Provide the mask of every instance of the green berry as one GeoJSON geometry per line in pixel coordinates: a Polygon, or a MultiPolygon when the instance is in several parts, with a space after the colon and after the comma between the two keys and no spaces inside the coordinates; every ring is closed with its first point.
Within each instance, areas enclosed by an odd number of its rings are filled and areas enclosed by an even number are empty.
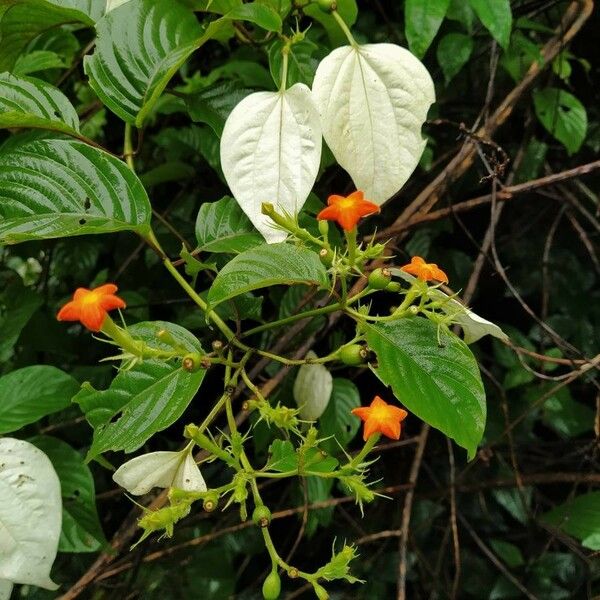
{"type": "Polygon", "coordinates": [[[271,512],[267,506],[263,505],[258,505],[254,510],[252,515],[252,519],[255,524],[260,527],[266,527],[270,524],[272,517],[271,512]]]}
{"type": "Polygon", "coordinates": [[[211,493],[204,498],[203,503],[203,509],[207,512],[213,512],[217,508],[219,499],[219,495],[216,493],[211,493]]]}
{"type": "Polygon", "coordinates": [[[337,5],[335,0],[317,0],[317,3],[319,7],[322,11],[326,13],[330,13],[337,9],[337,5]]]}
{"type": "Polygon", "coordinates": [[[368,284],[370,288],[375,289],[381,290],[386,288],[390,284],[392,275],[389,269],[383,268],[378,268],[371,272],[368,278],[368,284]]]}
{"type": "Polygon", "coordinates": [[[273,570],[265,579],[262,587],[262,591],[264,600],[276,600],[279,598],[281,589],[281,581],[277,571],[273,570]]]}
{"type": "Polygon", "coordinates": [[[183,369],[189,372],[195,372],[199,370],[203,365],[203,358],[200,354],[196,353],[190,353],[183,357],[182,364],[183,369]]]}
{"type": "Polygon", "coordinates": [[[358,344],[352,344],[342,347],[339,351],[338,358],[345,364],[351,366],[357,366],[363,364],[368,357],[368,352],[365,346],[358,344]]]}
{"type": "Polygon", "coordinates": [[[390,292],[399,292],[402,288],[401,284],[398,282],[393,281],[389,283],[385,289],[390,292]]]}

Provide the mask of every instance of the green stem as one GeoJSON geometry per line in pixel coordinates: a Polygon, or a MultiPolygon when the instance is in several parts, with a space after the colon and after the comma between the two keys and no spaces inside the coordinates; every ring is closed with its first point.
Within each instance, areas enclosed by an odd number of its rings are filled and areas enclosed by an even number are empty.
{"type": "Polygon", "coordinates": [[[132,143],[132,128],[130,123],[125,123],[124,140],[124,156],[127,164],[129,168],[133,171],[135,171],[133,146],[132,143]]]}
{"type": "Polygon", "coordinates": [[[280,87],[280,92],[285,92],[287,83],[288,66],[289,62],[289,56],[290,48],[287,43],[281,50],[283,59],[282,66],[281,80],[280,87]]]}
{"type": "Polygon", "coordinates": [[[358,45],[352,34],[350,30],[342,18],[337,11],[338,10],[333,10],[331,13],[334,18],[346,36],[351,46],[358,47],[358,45]]]}

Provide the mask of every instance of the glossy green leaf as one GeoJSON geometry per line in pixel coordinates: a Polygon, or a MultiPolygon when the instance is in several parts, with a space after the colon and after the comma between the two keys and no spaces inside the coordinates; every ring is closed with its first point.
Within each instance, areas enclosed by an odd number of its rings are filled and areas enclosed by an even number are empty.
{"type": "Polygon", "coordinates": [[[103,9],[103,3],[96,0],[57,0],[53,2],[45,0],[0,0],[0,72],[10,70],[19,56],[31,41],[50,29],[65,24],[82,24],[93,27],[94,19],[84,10],[94,5],[103,9]]]}
{"type": "Polygon", "coordinates": [[[294,471],[300,468],[305,473],[325,473],[333,471],[338,465],[338,461],[333,457],[328,455],[317,448],[310,448],[303,453],[301,449],[296,450],[291,442],[277,439],[271,444],[269,449],[270,457],[268,463],[268,469],[280,472],[294,471]]]}
{"type": "Polygon", "coordinates": [[[442,38],[438,45],[436,54],[438,62],[444,74],[447,85],[469,60],[475,44],[471,36],[459,33],[449,33],[442,38]]]}
{"type": "Polygon", "coordinates": [[[510,4],[510,0],[468,0],[483,25],[504,49],[508,48],[512,26],[512,13],[510,4]]]}
{"type": "Polygon", "coordinates": [[[254,227],[237,202],[232,198],[227,196],[216,202],[201,204],[196,223],[196,237],[199,249],[206,252],[229,253],[240,253],[264,243],[264,238],[254,227]]]}
{"type": "Polygon", "coordinates": [[[316,253],[303,247],[299,247],[285,243],[265,244],[246,251],[238,255],[227,264],[218,274],[209,291],[208,299],[210,305],[214,306],[228,299],[249,291],[274,285],[311,284],[324,288],[329,284],[326,270],[316,253]]]}
{"type": "Polygon", "coordinates": [[[377,366],[374,370],[383,383],[391,386],[395,395],[408,410],[432,426],[440,430],[467,450],[468,458],[473,458],[484,431],[486,418],[485,394],[476,360],[466,344],[456,336],[438,327],[429,320],[421,318],[405,318],[395,321],[365,325],[368,344],[377,354],[377,366]]]}
{"type": "MultiPolygon", "coordinates": [[[[595,411],[590,407],[585,404],[574,399],[571,394],[568,388],[564,387],[556,391],[543,405],[543,418],[545,423],[551,427],[564,438],[576,437],[594,429],[595,411]]],[[[536,390],[536,399],[541,395],[540,390],[536,390]]]]}
{"type": "Polygon", "coordinates": [[[444,19],[451,0],[428,0],[426,3],[421,0],[405,0],[405,32],[411,52],[420,58],[424,56],[436,35],[444,19]]]}
{"type": "Polygon", "coordinates": [[[233,109],[240,101],[254,91],[252,89],[240,86],[236,81],[224,81],[207,87],[196,93],[186,96],[186,105],[191,119],[195,122],[200,122],[208,124],[219,137],[222,135],[224,125],[227,118],[233,109]]]}
{"type": "Polygon", "coordinates": [[[171,78],[192,52],[211,37],[214,27],[209,26],[204,33],[193,13],[175,1],[158,3],[153,0],[130,0],[124,4],[112,10],[97,23],[97,41],[93,55],[85,57],[84,67],[91,86],[105,105],[125,121],[140,127],[171,78]]]}
{"type": "Polygon", "coordinates": [[[143,234],[148,231],[151,209],[146,193],[138,179],[124,162],[107,153],[77,141],[51,140],[39,140],[18,146],[0,155],[0,244],[10,244],[30,240],[130,230],[143,234]]]}
{"type": "Polygon", "coordinates": [[[600,490],[580,495],[548,512],[541,517],[542,521],[562,530],[581,541],[584,546],[593,550],[600,550],[600,490]]]}
{"type": "Polygon", "coordinates": [[[276,32],[281,31],[282,25],[282,21],[280,15],[268,6],[255,2],[239,5],[230,11],[225,15],[232,20],[238,20],[250,22],[268,31],[276,32]]]}
{"type": "MultiPolygon", "coordinates": [[[[79,393],[73,400],[79,404],[94,431],[93,443],[88,453],[88,460],[108,450],[132,452],[144,444],[153,434],[166,428],[178,419],[190,403],[203,381],[206,371],[202,369],[193,373],[183,370],[180,359],[168,361],[158,360],[146,360],[130,369],[119,372],[108,389],[102,391],[94,389],[89,383],[84,385],[79,393]]],[[[180,345],[190,352],[203,352],[200,343],[190,332],[175,324],[156,321],[135,324],[129,328],[131,335],[153,347],[168,350],[173,349],[157,338],[157,332],[165,328],[180,345]]]]}
{"type": "Polygon", "coordinates": [[[68,444],[56,438],[49,436],[38,436],[28,440],[48,456],[60,480],[62,501],[62,527],[58,549],[62,552],[94,552],[107,543],[98,516],[95,500],[95,487],[93,478],[89,468],[84,462],[82,456],[68,444]]]}
{"type": "Polygon", "coordinates": [[[42,80],[28,77],[17,77],[8,73],[1,73],[0,78],[0,128],[41,128],[77,136],[79,135],[79,120],[75,109],[69,101],[60,90],[42,80]]]}
{"type": "Polygon", "coordinates": [[[587,115],[585,107],[577,98],[570,93],[557,88],[547,88],[536,91],[533,96],[536,115],[546,130],[565,146],[569,154],[573,154],[579,150],[585,138],[587,130],[587,115]]]}
{"type": "Polygon", "coordinates": [[[11,72],[17,76],[25,76],[34,73],[45,71],[49,69],[62,68],[68,66],[62,57],[54,51],[44,50],[38,50],[19,56],[11,72]]]}
{"type": "Polygon", "coordinates": [[[79,390],[79,385],[76,380],[66,373],[52,366],[36,365],[15,370],[0,378],[0,434],[16,431],[25,425],[35,422],[45,416],[59,411],[69,406],[72,398],[79,390]]]}
{"type": "Polygon", "coordinates": [[[345,448],[354,437],[360,427],[360,421],[356,416],[352,415],[351,410],[361,405],[359,390],[351,380],[336,377],[333,381],[333,389],[329,403],[325,411],[319,419],[319,432],[321,438],[333,436],[335,437],[320,444],[329,453],[339,453],[340,447],[345,448]]]}

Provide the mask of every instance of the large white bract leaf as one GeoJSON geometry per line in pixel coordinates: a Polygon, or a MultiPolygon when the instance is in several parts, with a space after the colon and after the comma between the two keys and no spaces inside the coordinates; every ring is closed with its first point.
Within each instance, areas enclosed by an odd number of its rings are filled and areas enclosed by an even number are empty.
{"type": "Polygon", "coordinates": [[[198,467],[193,458],[190,445],[180,452],[161,451],[144,454],[126,462],[113,474],[113,480],[133,495],[142,495],[148,493],[153,487],[168,488],[172,487],[189,491],[206,491],[207,487],[198,467]]]}
{"type": "Polygon", "coordinates": [[[13,586],[12,582],[5,580],[0,580],[0,600],[9,600],[10,598],[13,586]]]}
{"type": "Polygon", "coordinates": [[[286,233],[273,227],[273,222],[260,211],[264,202],[273,204],[277,212],[295,215],[300,211],[313,187],[319,169],[322,141],[320,119],[308,87],[303,84],[296,84],[283,92],[258,92],[245,97],[232,111],[225,124],[221,140],[221,165],[228,184],[235,198],[249,218],[268,243],[282,242],[286,237],[286,233]]]}
{"type": "Polygon", "coordinates": [[[421,135],[421,129],[430,106],[436,99],[433,82],[425,66],[406,49],[392,44],[383,43],[358,46],[345,46],[335,49],[319,64],[313,84],[313,96],[320,114],[324,137],[339,164],[349,173],[358,189],[364,191],[366,198],[378,204],[384,203],[402,187],[416,167],[426,144],[421,135]]]}
{"type": "MultiPolygon", "coordinates": [[[[305,420],[315,421],[323,414],[329,403],[333,388],[333,379],[331,374],[327,368],[322,364],[305,364],[300,367],[293,388],[293,396],[299,408],[301,418],[305,420]]],[[[307,358],[315,358],[318,356],[312,351],[307,354],[307,358]]]]}
{"type": "Polygon", "coordinates": [[[59,479],[48,457],[40,450],[28,442],[11,438],[1,438],[0,443],[0,573],[1,589],[8,590],[9,586],[3,580],[13,583],[29,584],[52,590],[58,587],[50,578],[50,571],[57,553],[62,521],[61,489],[59,479]]]}

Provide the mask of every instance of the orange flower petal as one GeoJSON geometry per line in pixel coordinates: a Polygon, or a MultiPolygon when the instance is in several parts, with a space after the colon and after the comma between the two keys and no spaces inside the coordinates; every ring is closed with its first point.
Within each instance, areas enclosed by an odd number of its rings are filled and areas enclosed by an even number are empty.
{"type": "Polygon", "coordinates": [[[332,220],[337,222],[345,231],[349,231],[353,230],[361,219],[366,216],[380,212],[379,206],[365,199],[363,191],[357,190],[346,197],[337,195],[329,195],[327,202],[328,206],[317,214],[317,219],[322,220],[332,220]]]}
{"type": "Polygon", "coordinates": [[[425,282],[435,280],[448,284],[448,278],[444,271],[439,268],[436,263],[426,263],[424,259],[418,256],[416,256],[411,258],[411,262],[408,264],[401,267],[401,270],[414,276],[425,282]]]}
{"type": "Polygon", "coordinates": [[[75,321],[79,320],[80,311],[77,303],[73,301],[69,302],[61,308],[57,315],[57,319],[60,321],[75,321]]]}
{"type": "Polygon", "coordinates": [[[363,439],[366,441],[372,435],[376,433],[380,433],[392,439],[399,439],[401,431],[401,421],[405,419],[408,413],[402,409],[396,406],[388,404],[378,396],[375,396],[369,407],[361,407],[351,410],[352,414],[356,415],[364,422],[363,439]]]}

